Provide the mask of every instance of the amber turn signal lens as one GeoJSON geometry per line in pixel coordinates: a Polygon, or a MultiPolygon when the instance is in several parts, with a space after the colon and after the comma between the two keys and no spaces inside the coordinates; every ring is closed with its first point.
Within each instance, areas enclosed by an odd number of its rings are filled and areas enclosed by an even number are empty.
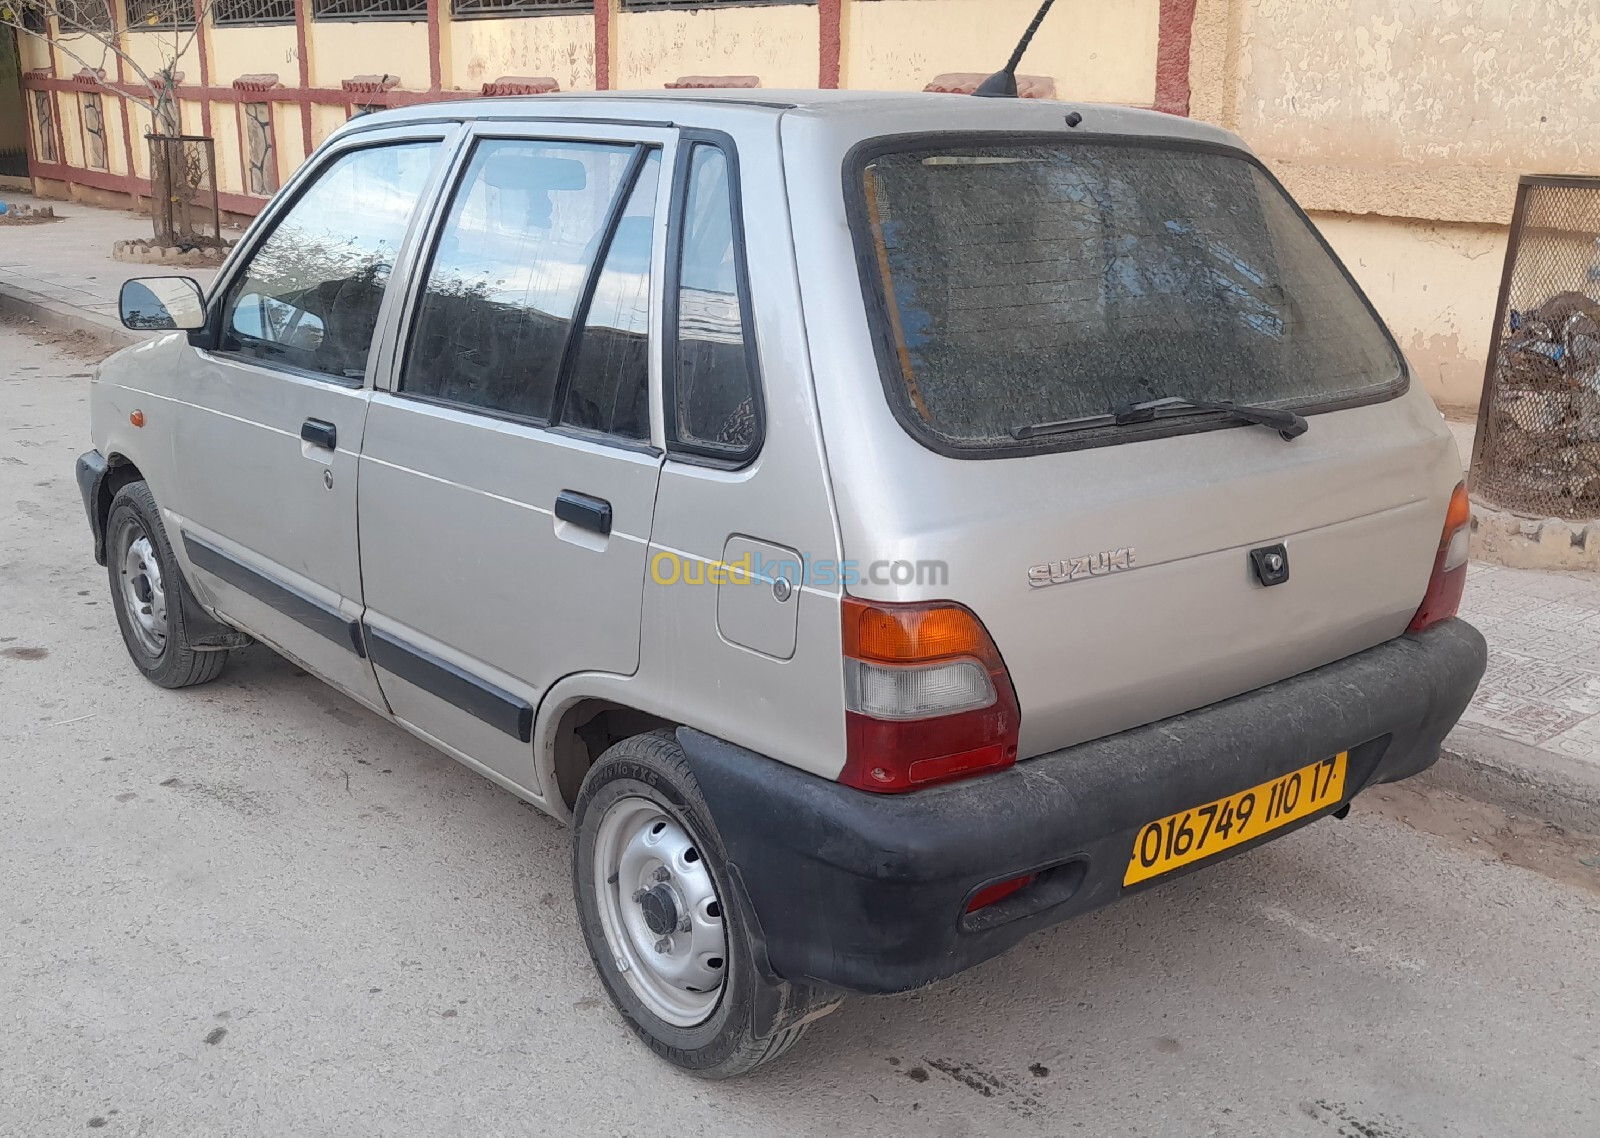
{"type": "Polygon", "coordinates": [[[992,652],[988,636],[972,612],[954,605],[922,606],[875,606],[847,596],[844,601],[844,655],[860,660],[888,663],[925,662],[967,655],[987,662],[992,652]]]}
{"type": "Polygon", "coordinates": [[[131,425],[137,428],[142,428],[145,422],[145,417],[142,411],[137,409],[130,413],[129,420],[131,425]]]}
{"type": "Polygon", "coordinates": [[[1471,502],[1465,483],[1460,483],[1454,490],[1448,509],[1444,528],[1445,540],[1444,544],[1448,544],[1449,539],[1453,532],[1471,521],[1471,502]]]}

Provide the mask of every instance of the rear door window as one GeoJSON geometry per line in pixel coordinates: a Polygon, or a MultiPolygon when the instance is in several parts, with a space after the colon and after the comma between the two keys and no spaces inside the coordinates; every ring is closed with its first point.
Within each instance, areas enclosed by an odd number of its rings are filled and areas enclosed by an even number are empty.
{"type": "MultiPolygon", "coordinates": [[[[563,360],[586,285],[630,175],[639,169],[640,148],[635,145],[486,139],[477,144],[439,235],[411,335],[411,349],[399,383],[403,393],[541,423],[553,420],[563,360]]],[[[634,399],[621,414],[633,432],[640,409],[634,399]]],[[[618,419],[613,398],[607,422],[618,419]]],[[[618,257],[633,249],[630,236],[618,257]]]]}
{"type": "Polygon", "coordinates": [[[868,149],[853,174],[855,228],[869,300],[877,313],[885,384],[904,424],[939,450],[976,454],[1121,441],[1130,429],[1105,423],[1108,412],[1151,403],[1184,414],[1178,400],[1265,404],[1305,411],[1391,396],[1405,383],[1400,354],[1372,310],[1307,221],[1264,170],[1242,154],[1221,148],[1069,141],[926,141],[868,149]],[[1086,428],[1028,441],[1026,427],[1080,421],[1086,428]]]}
{"type": "Polygon", "coordinates": [[[661,153],[652,150],[640,172],[610,240],[572,359],[560,416],[563,425],[642,442],[650,438],[648,391],[651,270],[661,153]]]}

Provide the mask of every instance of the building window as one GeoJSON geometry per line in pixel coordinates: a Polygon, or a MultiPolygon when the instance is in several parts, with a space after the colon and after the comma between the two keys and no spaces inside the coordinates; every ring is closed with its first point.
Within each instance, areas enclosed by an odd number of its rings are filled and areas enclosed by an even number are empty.
{"type": "Polygon", "coordinates": [[[83,95],[82,102],[82,118],[86,164],[92,168],[107,170],[107,150],[101,97],[97,92],[83,95]]]}
{"type": "Polygon", "coordinates": [[[293,23],[295,19],[295,0],[213,0],[211,11],[213,24],[217,26],[231,26],[293,23]]]}
{"type": "Polygon", "coordinates": [[[426,20],[427,10],[427,0],[312,0],[312,13],[314,18],[324,20],[426,20]]]}
{"type": "Polygon", "coordinates": [[[192,0],[127,0],[127,14],[129,30],[164,30],[193,28],[195,21],[195,6],[192,0]]]}
{"type": "Polygon", "coordinates": [[[57,7],[58,21],[64,34],[84,30],[98,32],[112,32],[115,26],[111,9],[107,0],[58,0],[57,7]]]}
{"type": "Polygon", "coordinates": [[[59,160],[56,144],[54,110],[50,92],[36,89],[33,93],[36,133],[36,151],[39,161],[46,163],[54,163],[59,160]]]}
{"type": "Polygon", "coordinates": [[[243,103],[242,110],[246,142],[246,172],[248,193],[259,196],[269,196],[278,189],[277,164],[270,103],[243,103]]]}
{"type": "Polygon", "coordinates": [[[594,10],[593,0],[452,0],[452,13],[455,18],[462,19],[512,15],[592,14],[594,10]]]}
{"type": "Polygon", "coordinates": [[[818,0],[620,0],[621,9],[625,11],[643,11],[667,9],[706,9],[801,4],[815,5],[818,0]]]}

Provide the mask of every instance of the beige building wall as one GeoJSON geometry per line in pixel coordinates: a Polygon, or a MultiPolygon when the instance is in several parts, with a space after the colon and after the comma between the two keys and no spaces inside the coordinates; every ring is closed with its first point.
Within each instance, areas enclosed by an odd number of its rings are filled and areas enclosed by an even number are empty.
{"type": "Polygon", "coordinates": [[[1312,218],[1390,326],[1417,375],[1437,401],[1448,408],[1466,410],[1476,406],[1491,338],[1494,304],[1504,259],[1507,231],[1503,226],[1430,222],[1343,213],[1313,213],[1312,218]]]}
{"type": "Polygon", "coordinates": [[[659,88],[685,75],[760,75],[763,88],[817,87],[819,72],[820,33],[817,9],[810,5],[784,5],[712,10],[678,10],[616,13],[613,33],[617,64],[612,77],[615,88],[659,88]]]}
{"type": "Polygon", "coordinates": [[[348,120],[348,112],[345,107],[330,105],[317,105],[312,108],[312,147],[320,146],[323,141],[348,120]]]}
{"type": "Polygon", "coordinates": [[[342,81],[356,75],[385,73],[399,77],[402,89],[428,90],[431,72],[427,24],[422,22],[360,21],[356,22],[314,21],[308,32],[310,81],[313,86],[338,88],[342,81]]]}
{"type": "Polygon", "coordinates": [[[211,28],[208,33],[210,75],[213,85],[227,87],[243,75],[276,74],[284,85],[294,86],[298,84],[297,29],[292,25],[270,25],[255,27],[235,27],[211,28]]]}
{"type": "Polygon", "coordinates": [[[546,17],[457,21],[451,25],[443,86],[468,91],[481,90],[483,84],[505,76],[553,77],[563,91],[594,89],[595,84],[594,21],[590,14],[546,17]]]}
{"type": "MultiPolygon", "coordinates": [[[[1003,66],[1038,7],[1036,0],[846,0],[842,86],[863,89],[920,90],[936,75],[949,72],[991,73],[1003,66]]],[[[1160,0],[1058,0],[1024,59],[1020,72],[1055,77],[1058,99],[1113,102],[1147,106],[1154,102],[1160,0]]]]}
{"type": "MultiPolygon", "coordinates": [[[[182,73],[184,85],[196,85],[201,81],[198,37],[193,37],[190,30],[168,31],[130,30],[122,38],[124,51],[148,75],[154,77],[157,72],[172,63],[182,73]]],[[[64,58],[60,64],[60,75],[71,75],[79,66],[64,58]]],[[[136,85],[139,81],[137,75],[129,69],[127,81],[136,85]]],[[[109,75],[115,75],[115,62],[103,65],[109,75]]]]}
{"type": "Polygon", "coordinates": [[[1399,4],[1386,0],[1198,0],[1191,49],[1191,114],[1239,130],[1309,211],[1374,300],[1435,399],[1448,406],[1475,407],[1481,386],[1518,173],[1600,173],[1600,0],[1460,0],[1399,4]]]}

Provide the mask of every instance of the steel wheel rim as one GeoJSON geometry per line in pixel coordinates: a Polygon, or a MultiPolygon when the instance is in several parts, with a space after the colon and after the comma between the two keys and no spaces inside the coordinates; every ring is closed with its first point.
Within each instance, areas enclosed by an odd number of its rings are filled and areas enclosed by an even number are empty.
{"type": "Polygon", "coordinates": [[[119,582],[130,629],[142,649],[154,658],[161,655],[167,643],[167,603],[159,560],[148,536],[138,524],[130,524],[124,531],[127,538],[119,573],[119,582]]]}
{"type": "Polygon", "coordinates": [[[647,798],[627,797],[612,804],[602,818],[596,838],[593,872],[603,934],[619,973],[650,1013],[675,1027],[690,1028],[705,1022],[717,1008],[726,974],[726,929],[714,882],[693,838],[684,827],[647,798]],[[667,918],[677,918],[668,929],[667,918]]]}

